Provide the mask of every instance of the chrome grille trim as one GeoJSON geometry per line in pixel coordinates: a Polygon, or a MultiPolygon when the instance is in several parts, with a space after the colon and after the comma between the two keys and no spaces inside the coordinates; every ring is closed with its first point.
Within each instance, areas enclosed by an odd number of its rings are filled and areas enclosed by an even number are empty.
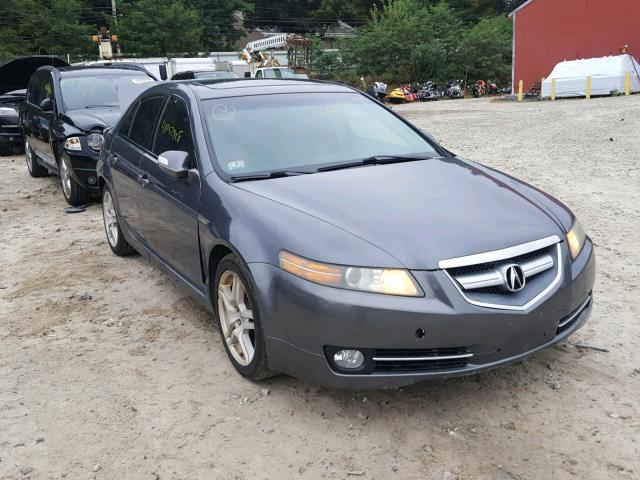
{"type": "Polygon", "coordinates": [[[407,361],[405,362],[417,361],[436,361],[445,360],[466,359],[474,356],[472,353],[464,353],[466,354],[452,355],[436,355],[432,356],[412,357],[373,357],[373,361],[379,361],[383,362],[387,361],[392,362],[400,362],[407,361]]]}
{"type": "Polygon", "coordinates": [[[558,329],[561,329],[573,321],[584,312],[585,308],[590,303],[592,298],[591,294],[589,294],[582,304],[571,314],[558,324],[558,329]]]}
{"type": "MultiPolygon", "coordinates": [[[[502,286],[505,284],[504,267],[484,272],[458,275],[453,275],[454,279],[466,290],[470,290],[498,286],[502,286]]],[[[543,256],[520,264],[525,277],[528,278],[553,268],[554,262],[551,255],[545,255],[543,256]]]]}
{"type": "Polygon", "coordinates": [[[548,247],[561,241],[561,240],[556,234],[548,237],[523,244],[503,249],[460,257],[442,260],[437,263],[440,269],[447,269],[467,266],[486,263],[508,259],[548,247]]]}
{"type": "MultiPolygon", "coordinates": [[[[498,304],[489,302],[485,302],[473,300],[466,296],[460,285],[447,271],[443,269],[444,274],[448,277],[458,291],[467,302],[476,306],[495,309],[506,310],[523,311],[528,309],[537,303],[542,299],[556,287],[562,278],[562,268],[563,270],[561,243],[556,243],[557,274],[548,286],[532,299],[523,305],[514,305],[498,304]]],[[[525,254],[535,250],[524,251],[521,251],[514,256],[525,254]]],[[[524,245],[530,245],[536,242],[532,242],[524,245]]],[[[457,266],[469,266],[460,264],[457,266]]],[[[505,256],[499,259],[505,259],[505,256]]],[[[471,258],[469,257],[460,257],[463,258],[471,258]]],[[[553,237],[549,237],[545,241],[553,237]]],[[[536,248],[544,248],[544,246],[536,248]]],[[[490,261],[495,261],[495,259],[490,261]]]]}

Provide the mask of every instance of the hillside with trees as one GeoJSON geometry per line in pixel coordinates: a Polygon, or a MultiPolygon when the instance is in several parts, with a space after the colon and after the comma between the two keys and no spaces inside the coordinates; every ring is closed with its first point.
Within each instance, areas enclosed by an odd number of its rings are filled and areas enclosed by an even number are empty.
{"type": "Polygon", "coordinates": [[[258,28],[318,37],[331,25],[341,20],[355,27],[357,35],[340,41],[338,51],[326,52],[316,49],[315,64],[323,75],[332,77],[367,75],[390,81],[403,79],[432,78],[436,79],[469,77],[506,78],[510,70],[511,50],[511,24],[505,15],[525,0],[117,0],[117,18],[111,17],[111,0],[4,0],[0,5],[0,62],[22,55],[56,55],[73,60],[95,58],[96,46],[89,40],[99,25],[108,25],[113,33],[119,35],[122,54],[142,56],[193,55],[204,52],[239,49],[238,40],[244,32],[238,28],[236,12],[243,12],[245,30],[258,28]]]}

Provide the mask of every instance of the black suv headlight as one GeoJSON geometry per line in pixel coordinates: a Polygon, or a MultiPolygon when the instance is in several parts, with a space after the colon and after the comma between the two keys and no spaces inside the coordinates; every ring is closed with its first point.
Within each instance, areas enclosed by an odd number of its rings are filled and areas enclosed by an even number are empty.
{"type": "Polygon", "coordinates": [[[102,134],[93,132],[95,133],[90,133],[87,137],[87,142],[89,147],[94,150],[96,151],[100,151],[102,147],[104,142],[104,138],[102,134]]]}

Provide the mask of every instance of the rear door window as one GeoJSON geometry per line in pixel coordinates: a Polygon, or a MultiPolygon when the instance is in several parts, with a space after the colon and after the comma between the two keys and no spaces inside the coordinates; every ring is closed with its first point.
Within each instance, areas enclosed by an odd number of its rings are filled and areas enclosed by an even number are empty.
{"type": "Polygon", "coordinates": [[[132,123],[139,105],[139,103],[137,103],[131,107],[120,122],[118,130],[118,134],[128,138],[132,123]]]}
{"type": "Polygon", "coordinates": [[[194,152],[194,147],[190,125],[189,112],[184,101],[175,96],[171,96],[168,101],[165,109],[160,120],[155,138],[155,144],[153,150],[154,155],[159,155],[165,151],[174,150],[188,152],[192,168],[196,166],[194,152]]]}
{"type": "Polygon", "coordinates": [[[151,150],[151,146],[157,120],[165,99],[162,95],[143,99],[138,108],[134,119],[132,123],[128,137],[132,142],[147,150],[151,150]]]}

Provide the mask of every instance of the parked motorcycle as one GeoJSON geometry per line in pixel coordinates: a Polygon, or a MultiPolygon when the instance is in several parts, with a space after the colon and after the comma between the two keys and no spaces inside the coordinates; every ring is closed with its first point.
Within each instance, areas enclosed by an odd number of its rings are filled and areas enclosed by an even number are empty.
{"type": "Polygon", "coordinates": [[[368,85],[366,90],[368,94],[376,98],[381,101],[383,101],[387,95],[387,84],[380,82],[375,82],[369,85],[368,85]]]}
{"type": "Polygon", "coordinates": [[[487,87],[487,93],[490,95],[498,95],[499,93],[499,88],[496,81],[489,81],[487,87]]]}
{"type": "Polygon", "coordinates": [[[486,84],[484,80],[479,80],[473,85],[472,89],[472,93],[475,98],[478,98],[485,95],[486,93],[486,84]]]}
{"type": "Polygon", "coordinates": [[[448,83],[443,95],[451,99],[464,99],[464,94],[463,81],[459,80],[448,83]]]}
{"type": "Polygon", "coordinates": [[[435,82],[431,81],[425,82],[417,85],[417,95],[419,100],[424,101],[435,101],[440,99],[440,93],[435,82]]]}

